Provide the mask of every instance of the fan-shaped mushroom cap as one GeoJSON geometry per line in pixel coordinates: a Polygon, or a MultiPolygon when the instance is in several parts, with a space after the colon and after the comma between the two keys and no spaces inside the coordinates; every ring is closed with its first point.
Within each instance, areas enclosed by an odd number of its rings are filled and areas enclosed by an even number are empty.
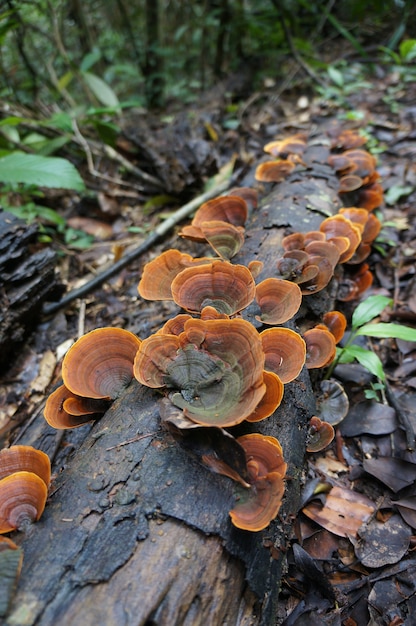
{"type": "Polygon", "coordinates": [[[380,207],[383,202],[383,198],[384,194],[382,185],[377,182],[372,182],[358,190],[357,195],[356,204],[360,207],[367,209],[368,211],[372,211],[378,207],[380,207]]]}
{"type": "Polygon", "coordinates": [[[346,207],[339,209],[338,214],[342,215],[359,227],[361,234],[363,233],[364,229],[369,217],[369,213],[366,209],[354,207],[346,207]]]}
{"type": "Polygon", "coordinates": [[[381,229],[381,223],[379,219],[372,213],[367,213],[367,218],[362,235],[362,242],[367,244],[374,241],[378,235],[381,229]]]}
{"type": "Polygon", "coordinates": [[[301,293],[304,295],[311,295],[320,291],[327,286],[333,276],[334,268],[330,261],[325,257],[317,255],[310,255],[308,263],[303,269],[302,272],[301,293]],[[313,277],[308,279],[309,275],[313,277]]]}
{"type": "Polygon", "coordinates": [[[138,381],[147,386],[156,388],[165,386],[174,390],[170,400],[176,405],[184,410],[185,415],[194,421],[203,425],[225,427],[240,423],[255,410],[267,389],[263,381],[264,357],[261,341],[257,331],[250,323],[240,319],[218,319],[210,320],[190,319],[185,324],[184,332],[178,336],[154,335],[144,340],[137,353],[134,366],[134,372],[138,381]]]}
{"type": "Polygon", "coordinates": [[[102,416],[107,409],[109,404],[108,401],[101,399],[83,398],[74,394],[67,389],[65,385],[61,385],[53,392],[48,397],[45,405],[44,416],[49,425],[57,429],[77,428],[85,424],[102,416]],[[74,400],[75,404],[71,406],[70,401],[74,400]]]}
{"type": "Polygon", "coordinates": [[[238,503],[230,512],[231,522],[238,528],[255,532],[264,529],[276,517],[281,505],[284,492],[284,478],[287,466],[284,461],[280,444],[275,438],[256,434],[242,436],[236,440],[244,449],[246,454],[248,471],[252,486],[249,490],[242,492],[238,503]]]}
{"type": "Polygon", "coordinates": [[[267,329],[260,333],[260,337],[262,344],[265,357],[265,368],[277,374],[282,382],[285,384],[294,380],[299,374],[305,362],[306,354],[306,346],[305,342],[299,334],[292,330],[283,327],[267,329]]]}
{"type": "Polygon", "coordinates": [[[258,203],[258,191],[252,187],[235,187],[230,189],[227,195],[230,196],[237,196],[242,198],[246,203],[249,210],[257,209],[258,203]]]}
{"type": "Polygon", "coordinates": [[[255,289],[255,296],[261,311],[261,315],[255,318],[266,324],[281,324],[292,318],[298,311],[302,301],[302,294],[298,285],[292,282],[278,278],[268,278],[258,284],[255,289]]]}
{"type": "Polygon", "coordinates": [[[339,183],[340,181],[339,193],[347,193],[352,192],[362,187],[363,183],[363,179],[356,175],[352,174],[348,174],[341,177],[339,183]]]}
{"type": "Polygon", "coordinates": [[[323,232],[319,231],[308,231],[304,236],[304,245],[305,247],[310,243],[313,241],[324,241],[326,240],[325,235],[323,232]]]}
{"type": "Polygon", "coordinates": [[[309,452],[316,452],[320,451],[328,446],[334,438],[334,429],[332,425],[327,422],[323,421],[316,416],[313,416],[310,420],[307,440],[306,449],[309,452]]]}
{"type": "Polygon", "coordinates": [[[156,334],[163,334],[178,335],[183,332],[185,323],[188,319],[192,319],[192,316],[189,314],[181,314],[169,319],[157,332],[156,334]]]}
{"type": "Polygon", "coordinates": [[[306,135],[303,133],[298,133],[279,140],[275,140],[266,144],[263,149],[264,151],[277,157],[288,154],[297,154],[302,155],[307,147],[306,140],[306,135]]]}
{"type": "Polygon", "coordinates": [[[75,343],[67,352],[62,362],[62,375],[64,384],[73,394],[90,398],[116,398],[120,393],[130,382],[133,376],[133,363],[135,355],[141,343],[140,339],[131,332],[118,328],[106,327],[93,330],[80,338],[75,343]]]}
{"type": "Polygon", "coordinates": [[[212,259],[205,257],[195,259],[190,255],[175,249],[171,249],[166,251],[145,265],[141,279],[138,285],[138,289],[139,295],[145,299],[152,300],[172,300],[171,285],[174,278],[182,271],[186,268],[206,263],[210,263],[212,259]]]}
{"type": "Polygon", "coordinates": [[[320,384],[321,393],[317,399],[317,406],[321,418],[332,425],[335,425],[342,421],[347,415],[349,408],[349,402],[348,397],[343,387],[338,381],[331,379],[327,380],[322,380],[320,384]]]}
{"type": "Polygon", "coordinates": [[[357,298],[371,286],[373,281],[373,275],[367,263],[363,263],[355,274],[348,276],[344,276],[338,287],[337,299],[341,301],[350,301],[357,298]]]}
{"type": "Polygon", "coordinates": [[[253,277],[255,279],[259,276],[262,270],[263,270],[264,264],[262,261],[257,260],[253,260],[249,262],[247,266],[253,277]]]}
{"type": "Polygon", "coordinates": [[[320,226],[320,230],[325,233],[327,240],[330,240],[334,237],[347,237],[350,242],[349,248],[343,253],[341,255],[339,259],[339,263],[344,263],[350,259],[353,255],[361,240],[361,235],[357,226],[352,223],[352,222],[341,215],[338,214],[323,220],[320,226]]]}
{"type": "Polygon", "coordinates": [[[243,246],[245,237],[244,232],[244,228],[240,226],[235,226],[227,222],[216,220],[201,222],[201,229],[206,240],[221,258],[228,260],[235,256],[243,246]]]}
{"type": "Polygon", "coordinates": [[[50,482],[51,472],[50,461],[48,455],[41,451],[31,446],[23,445],[16,445],[0,450],[0,479],[19,471],[26,471],[31,472],[39,476],[45,483],[48,486],[50,482]]]}
{"type": "Polygon", "coordinates": [[[305,237],[301,232],[296,232],[286,236],[282,240],[282,245],[285,251],[296,250],[303,250],[305,243],[305,237]]]}
{"type": "Polygon", "coordinates": [[[306,359],[305,364],[308,369],[324,367],[330,363],[335,358],[336,350],[335,338],[330,331],[320,328],[313,328],[303,333],[303,337],[306,343],[306,359]]]}
{"type": "Polygon", "coordinates": [[[334,310],[325,313],[322,319],[323,323],[333,335],[336,343],[340,341],[344,335],[345,329],[346,331],[347,321],[345,315],[339,311],[334,310]]]}
{"type": "Polygon", "coordinates": [[[259,164],[256,169],[255,174],[255,179],[261,182],[273,182],[277,183],[282,181],[292,172],[295,167],[294,163],[288,160],[280,160],[276,161],[267,161],[259,164]]]}
{"type": "Polygon", "coordinates": [[[273,372],[264,371],[263,380],[266,386],[266,391],[263,397],[252,414],[247,417],[245,421],[252,422],[257,422],[267,418],[274,413],[274,412],[280,405],[283,398],[284,390],[284,386],[278,375],[273,372]]]}
{"type": "Polygon", "coordinates": [[[240,195],[233,195],[221,196],[210,200],[201,205],[197,211],[192,221],[191,225],[183,227],[180,233],[181,237],[189,238],[196,241],[205,241],[206,237],[204,233],[203,222],[220,221],[228,223],[237,227],[243,227],[248,217],[248,206],[242,194],[240,195]]]}
{"type": "Polygon", "coordinates": [[[174,301],[185,310],[196,313],[201,311],[205,306],[212,306],[222,313],[233,315],[249,305],[254,298],[255,292],[255,284],[251,272],[244,265],[233,265],[225,261],[214,261],[209,264],[189,268],[182,271],[172,282],[172,293],[174,301]]]}
{"type": "Polygon", "coordinates": [[[353,148],[345,151],[344,156],[352,163],[349,169],[349,173],[353,173],[364,180],[374,173],[377,161],[375,157],[365,150],[353,148]]]}
{"type": "Polygon", "coordinates": [[[223,313],[220,313],[218,310],[211,306],[205,306],[202,310],[200,314],[200,318],[203,320],[225,319],[229,319],[229,316],[223,313]]]}
{"type": "MultiPolygon", "coordinates": [[[[305,247],[305,252],[310,256],[317,256],[327,258],[330,264],[334,269],[340,258],[340,253],[338,247],[330,241],[310,241],[305,247]]],[[[312,263],[311,261],[308,262],[312,263]]]]}
{"type": "Polygon", "coordinates": [[[23,471],[18,471],[0,480],[0,533],[6,533],[16,529],[23,529],[27,524],[38,520],[43,512],[45,506],[47,495],[47,487],[43,479],[31,472],[23,471]]]}
{"type": "Polygon", "coordinates": [[[345,150],[353,148],[358,148],[366,143],[366,138],[358,134],[356,130],[348,129],[334,128],[336,129],[330,129],[327,133],[331,139],[331,148],[344,148],[345,150]]]}

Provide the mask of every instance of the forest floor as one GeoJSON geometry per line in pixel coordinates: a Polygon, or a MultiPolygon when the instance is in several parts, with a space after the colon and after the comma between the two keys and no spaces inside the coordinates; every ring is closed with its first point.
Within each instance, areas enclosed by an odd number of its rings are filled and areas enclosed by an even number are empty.
{"type": "MultiPolygon", "coordinates": [[[[399,77],[390,75],[370,81],[339,101],[314,98],[300,90],[274,98],[272,91],[257,94],[236,108],[221,92],[184,111],[163,116],[127,115],[123,121],[124,131],[116,146],[126,159],[143,168],[152,160],[152,173],[162,182],[160,191],[151,194],[137,187],[133,175],[124,171],[122,184],[118,184],[119,164],[105,158],[95,164],[105,178],[84,172],[91,196],[60,194],[54,197],[70,227],[93,235],[94,241],[83,250],[59,244],[58,270],[68,292],[80,286],[121,255],[142,242],[161,220],[171,215],[181,204],[200,192],[202,182],[228,167],[245,173],[244,183],[250,182],[254,165],[263,156],[262,147],[267,141],[298,132],[322,132],[335,122],[347,128],[361,128],[368,136],[368,148],[376,154],[386,201],[380,212],[384,226],[368,261],[375,280],[366,294],[391,296],[393,303],[380,318],[416,328],[416,164],[416,84],[401,87],[399,77]],[[166,143],[176,146],[175,161],[166,143]]],[[[416,343],[392,339],[372,340],[370,346],[381,358],[386,376],[386,387],[382,395],[373,386],[377,381],[358,363],[336,368],[334,375],[344,384],[351,405],[347,417],[337,424],[335,440],[325,451],[308,456],[303,502],[295,527],[294,542],[304,549],[288,552],[288,569],[282,585],[279,623],[286,626],[317,625],[410,624],[416,609],[416,469],[416,343]],[[347,536],[334,522],[335,515],[344,515],[346,527],[355,527],[362,506],[372,513],[360,531],[347,536]],[[367,399],[364,391],[373,389],[375,398],[367,399]],[[322,500],[317,515],[316,501],[322,500]],[[332,486],[331,499],[325,496],[332,486]]],[[[60,377],[62,355],[78,336],[100,326],[121,326],[144,338],[159,328],[178,309],[170,303],[160,303],[157,316],[149,317],[147,305],[138,297],[137,286],[144,263],[164,249],[177,246],[177,234],[172,233],[93,292],[40,321],[0,381],[0,447],[19,442],[19,434],[43,409],[45,399],[60,377]]],[[[357,303],[337,303],[349,320],[357,303]]]]}

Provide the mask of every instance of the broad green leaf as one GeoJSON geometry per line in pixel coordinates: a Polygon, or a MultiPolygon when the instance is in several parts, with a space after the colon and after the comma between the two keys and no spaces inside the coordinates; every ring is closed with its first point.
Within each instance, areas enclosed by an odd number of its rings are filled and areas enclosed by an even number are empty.
{"type": "Polygon", "coordinates": [[[392,304],[392,299],[388,297],[380,295],[373,295],[375,296],[370,296],[359,304],[354,311],[352,317],[352,329],[354,330],[378,316],[387,306],[392,304]]]}
{"type": "Polygon", "coordinates": [[[16,151],[0,159],[0,182],[5,183],[21,183],[29,185],[35,185],[43,187],[72,189],[80,191],[84,189],[84,185],[83,181],[75,167],[66,159],[55,157],[46,157],[38,155],[27,154],[22,152],[16,151]]]}
{"type": "Polygon", "coordinates": [[[117,107],[119,104],[118,98],[112,88],[99,77],[89,72],[86,72],[82,74],[88,86],[91,90],[99,102],[101,102],[104,106],[113,107],[117,107]]]}
{"type": "Polygon", "coordinates": [[[14,116],[10,116],[0,121],[0,126],[15,126],[23,122],[27,122],[30,121],[26,119],[26,118],[14,116]]]}
{"type": "Polygon", "coordinates": [[[327,69],[327,72],[330,78],[335,85],[340,88],[343,88],[344,84],[344,78],[342,72],[341,72],[333,66],[329,65],[327,69]]]}
{"type": "Polygon", "coordinates": [[[98,48],[94,48],[91,52],[87,53],[81,62],[80,67],[81,72],[87,72],[101,57],[101,52],[98,48]]]}
{"type": "Polygon", "coordinates": [[[390,206],[395,205],[401,197],[409,195],[415,188],[409,185],[405,186],[401,185],[393,185],[388,189],[384,195],[385,202],[390,206]]]}
{"type": "Polygon", "coordinates": [[[355,358],[359,363],[375,376],[381,380],[385,381],[385,376],[382,363],[378,356],[373,352],[359,346],[354,345],[350,345],[345,348],[345,352],[350,356],[355,358]]]}
{"type": "Polygon", "coordinates": [[[416,329],[398,324],[394,323],[369,323],[361,327],[355,334],[378,338],[394,338],[412,342],[416,342],[416,329]]]}
{"type": "Polygon", "coordinates": [[[74,77],[74,75],[72,71],[68,71],[59,79],[58,84],[58,89],[61,90],[66,88],[72,80],[74,77]]]}
{"type": "Polygon", "coordinates": [[[402,41],[399,47],[400,56],[404,61],[408,62],[416,58],[416,39],[407,39],[402,41]]]}

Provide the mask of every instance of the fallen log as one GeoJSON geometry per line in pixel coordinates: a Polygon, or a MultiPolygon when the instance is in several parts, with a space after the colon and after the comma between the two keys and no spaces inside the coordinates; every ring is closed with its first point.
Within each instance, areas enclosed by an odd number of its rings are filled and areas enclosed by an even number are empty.
{"type": "Polygon", "coordinates": [[[37,225],[33,223],[29,225],[8,212],[0,210],[0,370],[10,365],[10,358],[16,354],[16,350],[36,325],[39,320],[43,303],[48,299],[59,297],[60,289],[55,271],[56,255],[50,248],[36,248],[38,230],[37,225]]]}
{"type": "MultiPolygon", "coordinates": [[[[245,624],[270,626],[276,622],[278,595],[286,565],[285,551],[300,504],[308,420],[315,412],[314,395],[308,372],[304,369],[298,378],[285,386],[284,400],[273,416],[253,426],[247,424],[234,428],[233,433],[256,431],[277,437],[281,443],[288,466],[285,497],[279,516],[263,531],[255,533],[239,530],[231,525],[228,513],[235,503],[236,484],[226,477],[210,473],[182,448],[161,425],[159,414],[159,394],[133,381],[97,424],[63,434],[66,446],[61,447],[61,434],[50,428],[39,415],[18,441],[44,449],[53,458],[59,449],[54,465],[55,477],[44,515],[27,536],[15,532],[13,538],[24,549],[24,563],[19,584],[6,625],[69,626],[77,623],[126,626],[152,625],[245,624]]],[[[264,275],[273,275],[282,237],[290,231],[315,229],[326,215],[337,211],[339,204],[337,197],[338,182],[331,168],[324,165],[323,146],[315,160],[313,149],[303,157],[308,166],[291,176],[268,194],[248,224],[246,246],[235,260],[240,263],[256,259],[264,261],[264,275]]],[[[307,298],[299,316],[316,317],[331,307],[331,289],[307,298]]],[[[149,304],[149,310],[156,310],[157,304],[149,304]]]]}

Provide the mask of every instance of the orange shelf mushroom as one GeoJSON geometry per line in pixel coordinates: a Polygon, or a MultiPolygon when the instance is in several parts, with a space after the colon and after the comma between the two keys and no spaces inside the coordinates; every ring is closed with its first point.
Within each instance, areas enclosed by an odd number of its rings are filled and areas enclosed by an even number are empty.
{"type": "Polygon", "coordinates": [[[62,365],[62,376],[65,387],[75,395],[90,398],[115,399],[133,378],[133,364],[135,355],[142,341],[134,334],[124,329],[109,327],[105,327],[91,331],[78,339],[65,355],[62,365]]]}
{"type": "Polygon", "coordinates": [[[310,418],[306,450],[309,452],[317,452],[322,450],[330,444],[334,438],[335,433],[332,425],[322,420],[316,416],[310,418]]]}
{"type": "Polygon", "coordinates": [[[263,376],[263,381],[266,386],[265,394],[256,408],[245,420],[249,422],[257,422],[267,418],[267,417],[271,416],[280,405],[284,394],[284,386],[282,381],[275,372],[264,371],[263,376]]]}
{"type": "Polygon", "coordinates": [[[292,161],[286,160],[279,160],[277,161],[267,161],[258,165],[255,172],[255,179],[260,182],[271,182],[278,183],[283,181],[294,169],[295,165],[292,161]]]}
{"type": "Polygon", "coordinates": [[[51,474],[50,460],[46,453],[31,446],[23,445],[15,445],[1,450],[0,451],[0,480],[18,471],[26,471],[34,473],[40,477],[44,481],[46,485],[49,485],[51,474]]]}
{"type": "Polygon", "coordinates": [[[184,410],[185,416],[202,425],[226,427],[240,423],[255,410],[266,392],[266,386],[263,381],[264,357],[261,340],[257,331],[249,322],[241,319],[218,319],[208,320],[192,319],[185,322],[183,334],[178,335],[154,335],[144,340],[138,350],[134,364],[134,375],[140,383],[153,388],[166,387],[174,392],[169,396],[173,404],[184,410]]]}
{"type": "Polygon", "coordinates": [[[333,335],[337,345],[340,342],[344,335],[347,325],[347,321],[345,315],[339,311],[333,310],[325,313],[322,318],[323,323],[333,335]]]}
{"type": "Polygon", "coordinates": [[[308,369],[319,368],[329,365],[335,357],[336,349],[335,339],[333,335],[329,330],[322,328],[313,328],[303,333],[303,337],[306,343],[306,359],[305,364],[308,369]]]}
{"type": "Polygon", "coordinates": [[[173,280],[180,272],[189,267],[212,262],[209,257],[194,258],[190,255],[175,249],[169,249],[145,265],[141,279],[138,285],[138,292],[141,297],[148,300],[172,300],[171,284],[173,280]]]}
{"type": "Polygon", "coordinates": [[[15,530],[26,530],[29,525],[39,519],[43,512],[46,502],[48,489],[44,481],[37,474],[26,471],[18,471],[0,480],[0,533],[5,533],[15,530]]]}
{"type": "Polygon", "coordinates": [[[171,286],[173,299],[180,307],[190,312],[199,313],[205,306],[212,306],[220,312],[229,315],[234,315],[249,305],[255,297],[255,285],[253,277],[248,268],[242,265],[233,265],[229,262],[216,260],[206,265],[197,266],[186,269],[179,273],[173,281],[171,286]]]}
{"type": "Polygon", "coordinates": [[[283,139],[273,141],[266,144],[263,148],[264,151],[277,157],[281,156],[285,156],[289,154],[295,154],[302,155],[306,149],[307,146],[306,141],[307,136],[303,133],[296,133],[298,134],[291,135],[283,139]]]}
{"type": "Polygon", "coordinates": [[[242,196],[236,195],[221,196],[205,202],[197,211],[190,225],[183,227],[180,233],[182,237],[197,241],[203,242],[207,240],[203,228],[203,223],[214,221],[221,221],[239,227],[243,227],[248,217],[248,206],[243,196],[244,192],[242,196]]]}
{"type": "Polygon", "coordinates": [[[281,381],[285,384],[294,380],[300,373],[305,363],[306,355],[306,344],[303,338],[299,334],[292,330],[284,327],[265,329],[260,334],[263,349],[265,357],[265,368],[273,372],[278,375],[281,381]]]}
{"type": "Polygon", "coordinates": [[[65,385],[60,385],[56,390],[49,395],[46,401],[44,412],[44,418],[52,428],[60,429],[77,428],[97,419],[102,416],[109,407],[110,402],[104,399],[86,398],[78,396],[69,391],[65,385]]]}
{"type": "Polygon", "coordinates": [[[258,434],[251,434],[238,438],[237,441],[244,449],[247,461],[247,467],[251,485],[249,490],[239,489],[239,501],[229,514],[233,525],[241,529],[256,532],[266,528],[277,515],[280,508],[284,492],[284,479],[287,467],[283,457],[281,445],[277,439],[258,434]]]}
{"type": "Polygon", "coordinates": [[[296,314],[300,307],[302,299],[301,291],[298,285],[292,282],[278,278],[268,278],[259,283],[255,288],[255,297],[261,311],[261,315],[255,318],[266,324],[281,324],[288,321],[296,314]]]}

